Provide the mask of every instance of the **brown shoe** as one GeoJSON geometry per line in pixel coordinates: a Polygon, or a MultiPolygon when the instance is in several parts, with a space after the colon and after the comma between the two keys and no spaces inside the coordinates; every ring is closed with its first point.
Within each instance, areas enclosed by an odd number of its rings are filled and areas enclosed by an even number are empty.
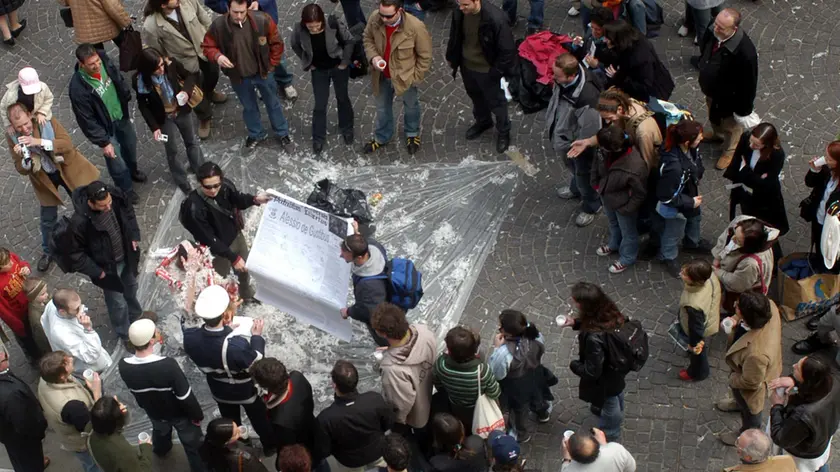
{"type": "Polygon", "coordinates": [[[736,443],[739,436],[737,432],[727,431],[729,432],[722,433],[718,435],[718,439],[724,444],[728,446],[735,446],[736,443]]]}
{"type": "Polygon", "coordinates": [[[211,97],[211,102],[218,104],[225,103],[228,99],[227,95],[223,93],[216,91],[214,91],[211,97]]]}
{"type": "Polygon", "coordinates": [[[740,411],[736,402],[733,397],[729,397],[720,400],[715,403],[715,407],[720,411],[725,412],[736,412],[740,411]]]}
{"type": "Polygon", "coordinates": [[[209,138],[211,131],[211,120],[201,120],[199,124],[199,128],[198,133],[199,138],[203,140],[209,138]]]}
{"type": "Polygon", "coordinates": [[[721,156],[717,162],[715,166],[717,170],[723,170],[727,169],[731,162],[733,158],[733,154],[726,153],[721,156]]]}
{"type": "Polygon", "coordinates": [[[707,142],[721,142],[723,141],[723,137],[715,133],[715,131],[713,130],[704,129],[703,132],[703,140],[707,142]]]}

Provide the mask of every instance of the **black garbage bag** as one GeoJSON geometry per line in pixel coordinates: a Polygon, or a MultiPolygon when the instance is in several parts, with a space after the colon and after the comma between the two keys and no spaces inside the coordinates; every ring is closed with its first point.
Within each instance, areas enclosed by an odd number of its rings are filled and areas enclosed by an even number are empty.
{"type": "Polygon", "coordinates": [[[510,79],[511,84],[510,89],[514,99],[520,103],[523,113],[528,114],[535,113],[545,109],[548,105],[551,99],[553,90],[550,85],[545,85],[537,82],[537,73],[536,68],[529,60],[519,57],[517,69],[518,74],[510,79]]]}
{"type": "Polygon", "coordinates": [[[328,178],[315,183],[315,188],[308,197],[306,203],[314,207],[335,215],[345,217],[352,217],[362,224],[367,224],[373,221],[372,215],[365,195],[362,191],[355,189],[343,189],[334,184],[328,178]]]}

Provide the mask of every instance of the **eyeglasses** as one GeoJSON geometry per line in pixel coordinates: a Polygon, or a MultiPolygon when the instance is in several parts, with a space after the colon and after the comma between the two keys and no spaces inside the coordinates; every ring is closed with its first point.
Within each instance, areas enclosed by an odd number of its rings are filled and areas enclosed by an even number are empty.
{"type": "Polygon", "coordinates": [[[207,189],[208,190],[214,190],[219,188],[223,185],[220,183],[216,184],[210,185],[201,184],[203,188],[207,189]]]}
{"type": "Polygon", "coordinates": [[[379,13],[381,18],[388,20],[392,19],[393,18],[399,13],[399,9],[394,13],[390,15],[386,15],[380,12],[379,13]]]}

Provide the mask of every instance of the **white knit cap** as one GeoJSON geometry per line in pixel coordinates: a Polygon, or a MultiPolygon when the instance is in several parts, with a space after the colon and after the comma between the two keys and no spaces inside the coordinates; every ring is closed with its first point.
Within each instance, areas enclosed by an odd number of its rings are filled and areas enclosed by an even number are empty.
{"type": "Polygon", "coordinates": [[[195,303],[195,313],[201,318],[206,320],[220,317],[227,308],[230,302],[230,297],[226,289],[219,285],[211,285],[202,290],[195,303]]]}
{"type": "Polygon", "coordinates": [[[128,334],[131,344],[137,347],[146,345],[154,336],[156,331],[156,327],[153,321],[148,319],[141,319],[134,322],[130,325],[128,334]]]}

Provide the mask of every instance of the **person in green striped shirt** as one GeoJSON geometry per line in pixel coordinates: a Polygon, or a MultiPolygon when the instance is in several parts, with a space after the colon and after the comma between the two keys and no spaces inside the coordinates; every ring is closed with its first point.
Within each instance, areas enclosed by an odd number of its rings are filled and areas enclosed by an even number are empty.
{"type": "Polygon", "coordinates": [[[472,431],[473,410],[478,397],[479,377],[481,378],[481,392],[494,400],[498,400],[501,390],[497,381],[488,365],[478,355],[480,340],[479,335],[462,326],[457,326],[449,330],[445,338],[446,351],[437,358],[434,367],[434,384],[440,395],[445,395],[448,400],[449,409],[464,425],[466,431],[472,431]]]}

